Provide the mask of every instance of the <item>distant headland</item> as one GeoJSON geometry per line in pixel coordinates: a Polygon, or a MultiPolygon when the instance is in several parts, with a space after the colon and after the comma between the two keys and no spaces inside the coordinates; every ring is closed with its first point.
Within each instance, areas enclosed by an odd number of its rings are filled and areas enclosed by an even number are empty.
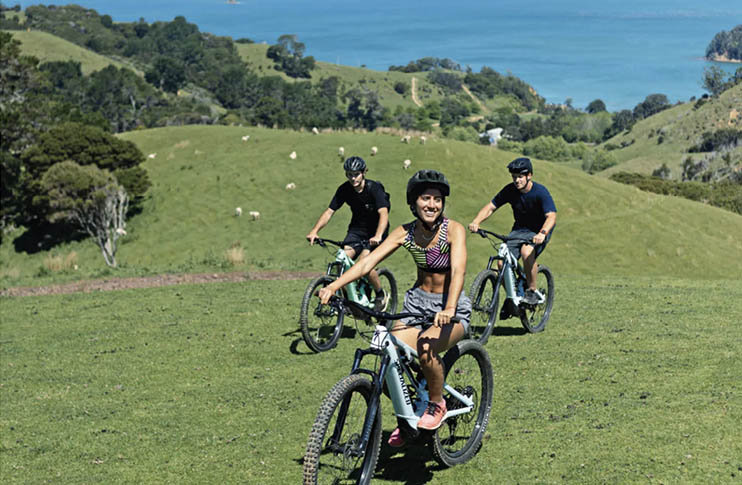
{"type": "Polygon", "coordinates": [[[706,49],[706,59],[718,62],[723,62],[742,63],[742,24],[736,26],[730,32],[722,31],[717,33],[706,49]]]}

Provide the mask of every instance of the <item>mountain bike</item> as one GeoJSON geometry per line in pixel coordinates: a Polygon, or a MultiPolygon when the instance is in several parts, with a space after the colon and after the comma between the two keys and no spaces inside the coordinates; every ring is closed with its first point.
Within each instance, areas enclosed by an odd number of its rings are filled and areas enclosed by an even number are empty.
{"type": "Polygon", "coordinates": [[[521,323],[528,332],[536,333],[544,330],[552,310],[554,298],[554,282],[552,273],[547,266],[539,264],[536,294],[539,300],[537,304],[526,303],[523,298],[527,285],[526,276],[518,260],[507,247],[507,241],[511,240],[526,243],[532,242],[518,238],[512,238],[481,229],[477,233],[487,239],[497,251],[497,256],[490,256],[487,267],[478,274],[471,286],[470,295],[472,302],[472,318],[470,324],[470,338],[477,340],[484,345],[491,334],[498,315],[500,288],[504,287],[506,293],[503,310],[520,318],[521,323]],[[492,265],[496,261],[502,261],[502,266],[499,270],[497,265],[492,265]],[[503,242],[497,247],[495,237],[503,242]]]}
{"type": "MultiPolygon", "coordinates": [[[[313,279],[306,288],[301,305],[300,316],[300,328],[304,341],[311,350],[318,353],[332,349],[336,344],[342,332],[344,319],[346,313],[345,309],[340,309],[327,305],[322,305],[316,295],[319,289],[326,286],[339,277],[353,265],[354,261],[348,257],[343,249],[344,243],[327,239],[318,238],[314,240],[320,247],[327,248],[328,243],[338,247],[335,256],[335,260],[330,262],[327,267],[326,274],[313,279]]],[[[366,276],[356,281],[350,283],[335,294],[357,303],[363,307],[373,309],[374,303],[372,286],[366,276]]],[[[392,312],[396,311],[398,296],[396,281],[391,271],[385,268],[381,268],[377,271],[387,299],[386,310],[392,312]]],[[[370,318],[366,314],[354,309],[350,312],[352,317],[370,323],[370,318]]]]}
{"type": "MultiPolygon", "coordinates": [[[[447,412],[440,427],[434,431],[418,430],[417,425],[427,406],[428,394],[426,383],[416,359],[416,350],[394,337],[394,331],[377,324],[369,349],[356,349],[350,374],[338,382],[324,398],[309,435],[303,466],[304,484],[354,482],[364,484],[372,479],[380,450],[382,423],[380,398],[383,393],[391,399],[399,426],[403,431],[407,442],[424,440],[431,444],[434,458],[441,464],[448,467],[463,463],[471,459],[479,449],[488,424],[493,396],[493,375],[489,355],[481,344],[473,340],[462,340],[446,352],[443,359],[445,381],[443,391],[447,412]],[[361,362],[365,356],[375,356],[374,368],[361,368],[361,362]]],[[[417,323],[432,322],[435,314],[423,315],[408,313],[391,314],[382,312],[375,312],[348,300],[332,297],[329,303],[337,308],[355,307],[382,320],[390,321],[408,317],[418,319],[417,323]]]]}

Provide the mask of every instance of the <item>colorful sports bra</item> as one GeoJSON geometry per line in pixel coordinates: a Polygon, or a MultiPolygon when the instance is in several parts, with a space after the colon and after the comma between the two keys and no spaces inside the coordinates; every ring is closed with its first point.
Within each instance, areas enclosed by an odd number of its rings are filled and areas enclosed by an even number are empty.
{"type": "Polygon", "coordinates": [[[440,226],[437,245],[429,248],[422,248],[415,243],[414,234],[417,220],[403,226],[407,231],[407,235],[402,245],[409,251],[418,268],[430,273],[441,273],[449,271],[451,267],[450,256],[450,246],[447,237],[449,218],[444,218],[440,226]]]}

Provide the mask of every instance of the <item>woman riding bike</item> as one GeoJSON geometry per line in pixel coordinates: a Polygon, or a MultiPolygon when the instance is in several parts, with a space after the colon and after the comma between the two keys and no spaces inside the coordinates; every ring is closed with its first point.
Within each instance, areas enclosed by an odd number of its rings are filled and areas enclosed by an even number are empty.
{"type": "MultiPolygon", "coordinates": [[[[322,303],[327,303],[332,295],[345,285],[365,275],[400,247],[404,247],[410,252],[417,267],[417,280],[413,287],[406,292],[403,312],[422,313],[436,312],[433,324],[422,329],[408,325],[413,319],[398,321],[394,328],[395,336],[417,350],[423,373],[428,384],[429,400],[428,406],[417,426],[421,429],[434,430],[439,427],[446,412],[446,404],[442,394],[444,371],[440,354],[455,345],[467,333],[471,312],[471,302],[463,291],[466,261],[465,230],[462,224],[444,217],[445,198],[450,194],[450,184],[443,174],[434,170],[420,170],[407,183],[407,202],[416,219],[408,224],[397,227],[379,247],[357,263],[339,278],[318,292],[322,303]],[[455,315],[460,322],[450,322],[455,315]]],[[[400,447],[406,442],[402,432],[398,427],[391,435],[388,442],[393,447],[400,447]]]]}

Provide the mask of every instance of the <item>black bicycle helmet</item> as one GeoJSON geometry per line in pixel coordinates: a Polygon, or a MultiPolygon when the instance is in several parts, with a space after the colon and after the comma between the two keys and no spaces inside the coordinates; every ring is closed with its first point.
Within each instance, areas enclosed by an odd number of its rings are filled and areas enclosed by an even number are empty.
{"type": "Polygon", "coordinates": [[[523,157],[519,157],[510,162],[507,167],[511,174],[524,174],[533,173],[533,169],[532,164],[529,158],[523,157]]]}
{"type": "Polygon", "coordinates": [[[345,160],[343,167],[346,172],[361,172],[365,171],[367,167],[365,161],[361,157],[355,156],[351,156],[345,160]]]}
{"type": "Polygon", "coordinates": [[[450,186],[448,180],[442,173],[435,170],[428,170],[424,169],[417,172],[410,178],[407,185],[406,198],[408,204],[414,206],[416,198],[428,187],[434,187],[439,189],[443,197],[450,195],[450,186]]]}

